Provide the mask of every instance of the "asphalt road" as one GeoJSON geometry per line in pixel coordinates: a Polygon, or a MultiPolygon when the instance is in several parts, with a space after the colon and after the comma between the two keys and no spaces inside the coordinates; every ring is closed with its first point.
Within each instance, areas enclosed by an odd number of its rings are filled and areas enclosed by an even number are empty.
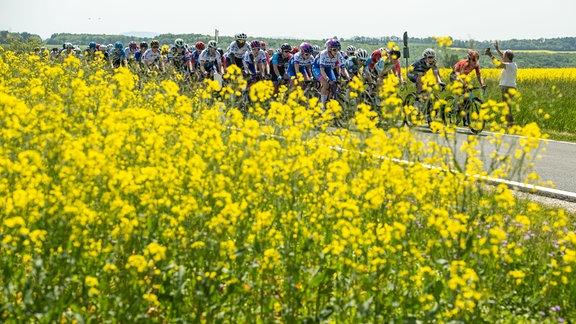
{"type": "MultiPolygon", "coordinates": [[[[532,159],[521,161],[523,165],[528,165],[532,162],[534,166],[532,170],[525,170],[519,174],[512,175],[508,180],[522,182],[526,179],[526,175],[530,172],[534,172],[539,175],[541,179],[538,185],[572,193],[576,193],[576,143],[548,140],[540,140],[538,149],[532,153],[532,159]],[[552,186],[546,183],[552,182],[552,186]]],[[[490,141],[491,133],[484,131],[479,136],[479,148],[481,152],[481,158],[485,165],[485,169],[489,172],[491,158],[490,155],[495,152],[502,155],[509,155],[514,156],[515,152],[521,145],[520,143],[521,137],[514,135],[503,135],[502,140],[504,144],[496,145],[490,141]]],[[[418,128],[419,132],[425,141],[430,140],[452,147],[457,160],[463,161],[466,156],[458,150],[467,139],[470,134],[467,129],[459,129],[455,137],[451,140],[447,140],[435,134],[424,128],[418,128]]],[[[521,162],[513,159],[513,163],[521,162]]]]}

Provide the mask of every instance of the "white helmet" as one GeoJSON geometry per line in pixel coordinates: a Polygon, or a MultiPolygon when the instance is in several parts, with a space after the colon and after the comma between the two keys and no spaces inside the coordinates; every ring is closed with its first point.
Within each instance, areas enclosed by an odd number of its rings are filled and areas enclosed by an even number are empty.
{"type": "Polygon", "coordinates": [[[352,45],[350,45],[346,48],[346,52],[348,53],[352,53],[356,51],[356,47],[352,45]]]}
{"type": "Polygon", "coordinates": [[[424,50],[422,56],[425,57],[435,57],[435,51],[433,49],[429,48],[428,48],[424,50]]]}
{"type": "Polygon", "coordinates": [[[244,33],[240,33],[235,35],[235,40],[245,40],[243,41],[247,40],[247,35],[244,33]]]}
{"type": "Polygon", "coordinates": [[[367,51],[361,48],[359,48],[356,53],[356,56],[358,59],[367,60],[368,56],[368,55],[367,51]]]}

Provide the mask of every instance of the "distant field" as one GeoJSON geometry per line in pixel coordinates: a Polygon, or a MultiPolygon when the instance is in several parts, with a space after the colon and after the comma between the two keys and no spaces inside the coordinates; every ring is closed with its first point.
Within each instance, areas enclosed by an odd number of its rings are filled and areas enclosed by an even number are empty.
{"type": "MultiPolygon", "coordinates": [[[[537,53],[556,54],[576,54],[576,51],[561,51],[543,50],[514,50],[514,52],[515,52],[537,53]]],[[[450,47],[446,48],[450,50],[454,50],[463,51],[468,50],[468,48],[450,47]]],[[[504,48],[500,49],[504,51],[504,48]]]]}

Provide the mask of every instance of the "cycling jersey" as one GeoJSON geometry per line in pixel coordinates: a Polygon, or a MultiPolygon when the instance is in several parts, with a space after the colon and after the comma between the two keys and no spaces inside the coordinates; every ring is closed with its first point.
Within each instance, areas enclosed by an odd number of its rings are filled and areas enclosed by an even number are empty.
{"type": "Polygon", "coordinates": [[[175,52],[177,53],[173,55],[169,55],[169,61],[171,61],[174,66],[175,67],[183,70],[186,71],[189,69],[188,64],[192,59],[192,58],[189,52],[184,49],[183,49],[179,52],[175,52]]]}
{"type": "Polygon", "coordinates": [[[248,43],[247,42],[241,47],[238,46],[237,41],[234,41],[230,44],[229,49],[229,53],[233,55],[229,55],[230,58],[234,57],[240,59],[242,59],[244,55],[249,49],[248,43]]]}
{"type": "Polygon", "coordinates": [[[244,62],[244,68],[248,71],[253,75],[256,75],[257,71],[256,70],[256,64],[261,63],[267,63],[266,55],[265,54],[263,50],[259,50],[256,55],[253,54],[255,53],[251,50],[245,53],[243,58],[244,62]]]}
{"type": "Polygon", "coordinates": [[[320,80],[321,75],[321,71],[323,68],[330,82],[337,79],[334,73],[334,68],[339,66],[339,56],[335,55],[334,57],[330,57],[328,50],[323,50],[317,57],[314,61],[312,68],[313,74],[316,79],[320,80]]]}
{"type": "Polygon", "coordinates": [[[145,64],[157,64],[159,63],[161,58],[161,54],[159,50],[155,51],[154,50],[150,48],[151,49],[147,49],[143,55],[142,60],[145,64]]]}
{"type": "Polygon", "coordinates": [[[472,66],[467,58],[456,63],[453,67],[453,72],[460,74],[468,75],[472,70],[475,70],[476,74],[480,74],[480,69],[479,65],[472,66]]]}
{"type": "Polygon", "coordinates": [[[361,61],[354,56],[350,56],[346,62],[345,66],[349,73],[351,77],[358,74],[359,73],[361,68],[364,64],[360,62],[361,61]]]}
{"type": "Polygon", "coordinates": [[[137,49],[135,48],[133,49],[129,47],[126,47],[124,50],[126,54],[126,58],[129,59],[134,58],[134,56],[136,52],[137,49]]]}
{"type": "Polygon", "coordinates": [[[295,72],[295,63],[299,64],[299,72],[304,75],[308,76],[307,67],[311,67],[314,61],[314,59],[312,55],[308,55],[305,59],[302,52],[297,52],[299,53],[294,54],[290,60],[289,61],[288,66],[288,70],[287,72],[290,77],[295,76],[296,76],[297,72],[296,70],[295,72]]]}
{"type": "Polygon", "coordinates": [[[399,73],[401,72],[401,67],[399,59],[394,61],[394,60],[387,58],[389,59],[381,60],[378,64],[377,69],[379,73],[379,75],[386,75],[390,73],[390,72],[399,73]]]}
{"type": "Polygon", "coordinates": [[[217,71],[218,63],[216,62],[220,61],[221,63],[221,57],[220,53],[216,50],[212,49],[214,53],[211,53],[211,49],[206,48],[200,53],[199,58],[199,63],[203,65],[206,71],[214,70],[217,71]]]}
{"type": "Polygon", "coordinates": [[[112,61],[112,64],[114,68],[117,68],[124,64],[124,60],[126,59],[126,54],[124,50],[120,49],[121,50],[115,49],[109,53],[109,56],[112,61]]]}
{"type": "Polygon", "coordinates": [[[433,69],[433,71],[438,71],[438,68],[436,64],[436,60],[432,61],[432,62],[429,66],[426,62],[426,58],[422,57],[416,61],[411,65],[413,68],[412,72],[426,73],[428,70],[433,69]]]}

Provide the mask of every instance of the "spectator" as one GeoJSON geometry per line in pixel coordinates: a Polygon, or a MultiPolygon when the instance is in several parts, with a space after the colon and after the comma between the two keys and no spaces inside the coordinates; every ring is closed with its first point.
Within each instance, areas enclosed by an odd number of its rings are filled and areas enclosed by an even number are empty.
{"type": "Polygon", "coordinates": [[[505,102],[508,108],[508,112],[506,118],[508,127],[512,127],[514,124],[514,119],[512,113],[512,98],[515,92],[516,88],[517,66],[515,62],[513,62],[514,54],[511,50],[506,50],[504,53],[500,51],[497,40],[494,44],[495,49],[502,59],[501,61],[495,58],[491,52],[490,48],[487,48],[485,54],[490,57],[498,68],[502,68],[499,85],[501,90],[502,97],[502,101],[505,102]]]}

